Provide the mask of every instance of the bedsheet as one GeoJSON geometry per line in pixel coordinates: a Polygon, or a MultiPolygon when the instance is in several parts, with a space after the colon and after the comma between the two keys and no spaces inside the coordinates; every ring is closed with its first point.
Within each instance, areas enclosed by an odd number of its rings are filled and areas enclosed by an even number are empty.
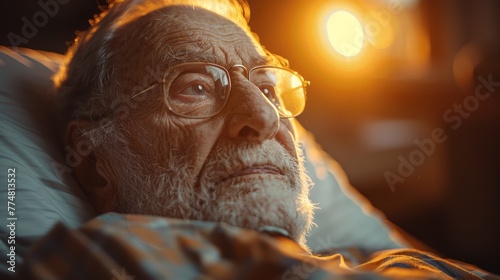
{"type": "Polygon", "coordinates": [[[17,279],[258,279],[389,279],[397,278],[416,279],[500,279],[500,277],[487,273],[474,266],[440,258],[432,254],[410,249],[394,249],[376,252],[370,252],[346,248],[326,248],[321,255],[313,255],[286,236],[284,232],[271,227],[258,231],[243,229],[220,223],[180,220],[149,216],[109,213],[93,219],[77,230],[70,229],[59,223],[41,240],[32,247],[21,266],[12,273],[17,279]]]}

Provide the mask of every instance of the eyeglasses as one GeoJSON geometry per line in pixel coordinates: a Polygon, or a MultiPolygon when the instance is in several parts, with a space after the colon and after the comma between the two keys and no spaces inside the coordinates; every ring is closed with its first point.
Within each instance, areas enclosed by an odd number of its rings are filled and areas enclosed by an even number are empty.
{"type": "MultiPolygon", "coordinates": [[[[102,119],[112,113],[120,106],[163,83],[163,92],[165,103],[169,111],[178,116],[197,119],[212,117],[221,112],[228,101],[231,90],[231,80],[228,70],[222,66],[210,63],[191,62],[176,65],[164,74],[163,79],[147,86],[142,90],[134,94],[128,99],[119,103],[99,117],[102,119]]],[[[243,68],[247,74],[247,79],[258,87],[264,96],[275,106],[281,117],[286,118],[292,118],[297,116],[304,110],[306,98],[306,87],[310,83],[296,72],[285,68],[270,66],[257,66],[248,70],[242,65],[235,65],[231,68],[243,68]]]]}

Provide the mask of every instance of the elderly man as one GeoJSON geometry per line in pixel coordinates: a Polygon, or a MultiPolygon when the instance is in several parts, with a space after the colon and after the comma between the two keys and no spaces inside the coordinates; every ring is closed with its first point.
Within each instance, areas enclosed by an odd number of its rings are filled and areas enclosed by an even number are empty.
{"type": "Polygon", "coordinates": [[[311,223],[313,206],[308,198],[308,182],[296,144],[292,119],[304,109],[306,80],[288,68],[285,61],[267,52],[250,32],[241,11],[246,8],[235,2],[223,5],[217,1],[197,1],[209,9],[225,8],[218,14],[190,6],[180,5],[164,6],[163,1],[140,2],[130,1],[112,10],[87,33],[80,38],[72,51],[72,58],[59,77],[59,94],[62,99],[66,123],[66,143],[76,149],[82,142],[89,143],[92,151],[87,161],[76,168],[74,174],[99,212],[135,213],[185,219],[225,222],[240,227],[255,229],[265,226],[275,226],[286,230],[292,238],[301,243],[311,223]]]}
{"type": "Polygon", "coordinates": [[[30,278],[130,279],[133,275],[141,279],[244,278],[271,278],[292,279],[348,277],[379,278],[372,271],[388,276],[479,278],[488,274],[467,265],[459,266],[431,255],[414,250],[397,250],[355,259],[364,252],[346,255],[334,254],[328,257],[314,257],[305,246],[305,236],[312,223],[313,205],[308,198],[309,180],[305,173],[294,130],[293,118],[301,113],[305,105],[305,88],[308,82],[288,67],[286,60],[271,54],[262,47],[247,25],[248,5],[242,1],[192,0],[132,0],[114,4],[86,33],[82,33],[68,53],[68,61],[56,78],[64,129],[64,142],[74,150],[85,151],[87,158],[75,168],[74,175],[98,213],[117,212],[125,215],[105,214],[75,231],[58,224],[28,255],[20,276],[30,278]]]}

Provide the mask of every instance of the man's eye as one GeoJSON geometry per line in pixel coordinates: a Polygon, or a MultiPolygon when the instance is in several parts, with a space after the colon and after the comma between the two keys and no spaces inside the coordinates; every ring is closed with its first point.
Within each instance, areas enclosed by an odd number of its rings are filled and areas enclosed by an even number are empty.
{"type": "Polygon", "coordinates": [[[270,101],[272,103],[278,108],[280,108],[280,104],[281,105],[278,99],[276,94],[276,90],[274,86],[268,85],[260,85],[259,88],[261,91],[270,101]]]}
{"type": "Polygon", "coordinates": [[[276,95],[274,86],[266,85],[260,85],[259,88],[264,95],[268,98],[270,99],[275,97],[276,95]]]}
{"type": "Polygon", "coordinates": [[[191,85],[180,91],[179,90],[179,94],[188,95],[206,95],[210,93],[210,89],[206,86],[202,84],[198,83],[199,84],[195,84],[191,85]]]}
{"type": "Polygon", "coordinates": [[[183,95],[200,96],[204,96],[211,93],[212,92],[212,88],[204,83],[197,82],[185,86],[184,89],[182,89],[177,93],[183,95]]]}
{"type": "Polygon", "coordinates": [[[194,72],[184,72],[186,73],[181,73],[178,77],[174,79],[170,85],[170,89],[169,90],[172,95],[171,97],[175,99],[174,95],[176,95],[180,98],[182,95],[184,98],[191,97],[191,98],[198,97],[205,97],[214,93],[215,89],[215,84],[213,79],[211,76],[200,73],[194,72]]]}

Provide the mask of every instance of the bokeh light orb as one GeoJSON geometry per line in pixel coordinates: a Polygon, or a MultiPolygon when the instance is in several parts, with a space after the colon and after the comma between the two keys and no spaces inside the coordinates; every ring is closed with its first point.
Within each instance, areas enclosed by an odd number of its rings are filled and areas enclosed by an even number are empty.
{"type": "Polygon", "coordinates": [[[363,29],[360,21],[352,13],[341,10],[340,11],[336,11],[327,19],[327,28],[328,38],[330,43],[336,52],[346,57],[353,57],[357,55],[362,51],[364,39],[363,29]]]}

